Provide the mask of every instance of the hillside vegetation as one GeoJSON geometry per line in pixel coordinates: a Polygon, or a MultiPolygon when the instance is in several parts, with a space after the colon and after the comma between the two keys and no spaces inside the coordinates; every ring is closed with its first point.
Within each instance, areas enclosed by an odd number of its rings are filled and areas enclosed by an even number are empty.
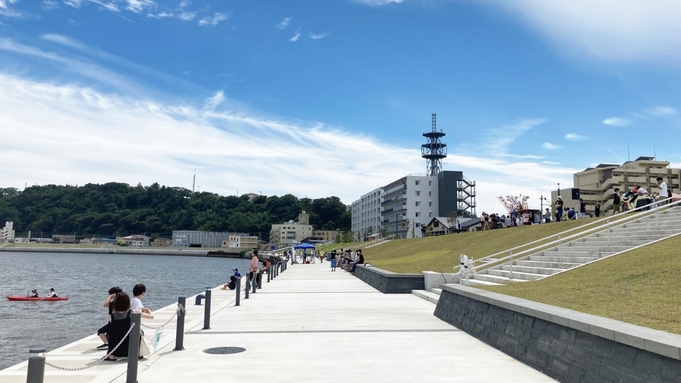
{"type": "Polygon", "coordinates": [[[111,182],[104,184],[87,184],[83,186],[56,185],[32,186],[20,191],[15,188],[0,188],[0,227],[7,221],[13,221],[17,236],[26,236],[29,230],[36,236],[49,237],[53,234],[75,234],[80,237],[146,234],[154,238],[159,236],[170,237],[173,230],[193,230],[239,232],[259,235],[265,241],[269,240],[271,225],[297,219],[299,213],[304,210],[309,214],[311,223],[318,230],[333,230],[348,231],[350,227],[350,213],[338,197],[329,197],[312,200],[308,198],[299,199],[293,195],[275,196],[223,196],[207,192],[193,192],[185,188],[161,186],[157,183],[147,186],[111,182]]]}

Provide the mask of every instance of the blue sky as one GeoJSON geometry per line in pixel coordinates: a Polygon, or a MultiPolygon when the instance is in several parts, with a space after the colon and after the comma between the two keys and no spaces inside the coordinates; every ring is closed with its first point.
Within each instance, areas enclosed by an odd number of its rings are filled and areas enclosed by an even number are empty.
{"type": "Polygon", "coordinates": [[[529,194],[530,206],[539,208],[539,196],[572,184],[572,173],[600,163],[619,163],[641,156],[653,156],[681,167],[678,135],[681,127],[681,2],[661,0],[655,2],[588,0],[557,1],[521,0],[502,2],[487,0],[306,0],[191,1],[131,0],[0,0],[0,160],[4,165],[0,186],[121,182],[190,187],[195,168],[198,189],[228,195],[250,192],[316,198],[336,195],[348,204],[367,192],[407,174],[427,172],[419,151],[434,111],[450,155],[442,162],[445,170],[462,170],[467,178],[477,181],[478,211],[504,211],[496,196],[529,194]]]}

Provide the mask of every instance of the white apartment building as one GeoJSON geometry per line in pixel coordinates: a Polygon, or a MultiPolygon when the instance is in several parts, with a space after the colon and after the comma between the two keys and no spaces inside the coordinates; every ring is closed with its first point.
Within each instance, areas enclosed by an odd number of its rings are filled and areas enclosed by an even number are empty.
{"type": "Polygon", "coordinates": [[[448,217],[451,213],[463,217],[475,217],[475,182],[466,180],[461,171],[441,171],[437,176],[418,175],[412,174],[401,178],[364,195],[352,204],[351,210],[353,235],[355,240],[362,240],[369,236],[382,232],[399,238],[407,238],[422,237],[421,225],[429,223],[433,217],[448,217]]]}
{"type": "Polygon", "coordinates": [[[7,221],[6,222],[4,227],[0,229],[0,242],[10,242],[15,240],[15,231],[13,228],[13,222],[7,221]]]}

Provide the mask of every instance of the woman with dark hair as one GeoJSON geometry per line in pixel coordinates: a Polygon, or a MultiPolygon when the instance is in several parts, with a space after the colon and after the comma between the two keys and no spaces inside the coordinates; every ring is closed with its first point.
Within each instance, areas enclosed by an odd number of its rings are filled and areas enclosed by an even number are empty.
{"type": "MultiPolygon", "coordinates": [[[[132,310],[130,307],[130,298],[127,293],[121,292],[116,295],[113,304],[113,311],[110,317],[110,321],[108,329],[108,353],[110,353],[116,348],[114,352],[106,360],[115,361],[117,357],[128,357],[129,337],[125,337],[129,330],[132,324],[131,317],[132,310]]],[[[143,312],[141,314],[141,318],[153,319],[153,317],[143,312]]]]}

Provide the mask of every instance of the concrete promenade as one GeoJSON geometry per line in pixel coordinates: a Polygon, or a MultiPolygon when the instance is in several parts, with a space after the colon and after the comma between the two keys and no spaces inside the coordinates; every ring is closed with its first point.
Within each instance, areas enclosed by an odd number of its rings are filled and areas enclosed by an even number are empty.
{"type": "MultiPolygon", "coordinates": [[[[164,328],[160,349],[139,364],[138,382],[403,382],[554,382],[550,378],[440,320],[433,316],[435,305],[411,294],[382,294],[345,271],[330,272],[329,263],[320,264],[294,264],[269,283],[263,282],[263,288],[246,300],[242,298],[240,307],[234,307],[235,292],[227,290],[213,290],[211,329],[203,330],[203,306],[195,306],[193,297],[187,297],[187,318],[185,323],[184,350],[175,352],[175,319],[164,328]],[[218,355],[206,354],[204,350],[218,347],[232,347],[246,349],[239,353],[218,355]]],[[[47,366],[45,383],[125,382],[127,361],[117,362],[106,362],[83,371],[61,371],[47,366]]],[[[64,367],[80,367],[104,355],[104,351],[93,350],[101,342],[93,335],[47,354],[47,362],[64,367]]],[[[26,382],[26,362],[0,372],[0,382],[26,382]]],[[[155,311],[156,319],[142,321],[144,325],[153,327],[164,323],[174,314],[175,306],[155,311]]],[[[150,339],[154,331],[146,328],[146,338],[150,339]]]]}

